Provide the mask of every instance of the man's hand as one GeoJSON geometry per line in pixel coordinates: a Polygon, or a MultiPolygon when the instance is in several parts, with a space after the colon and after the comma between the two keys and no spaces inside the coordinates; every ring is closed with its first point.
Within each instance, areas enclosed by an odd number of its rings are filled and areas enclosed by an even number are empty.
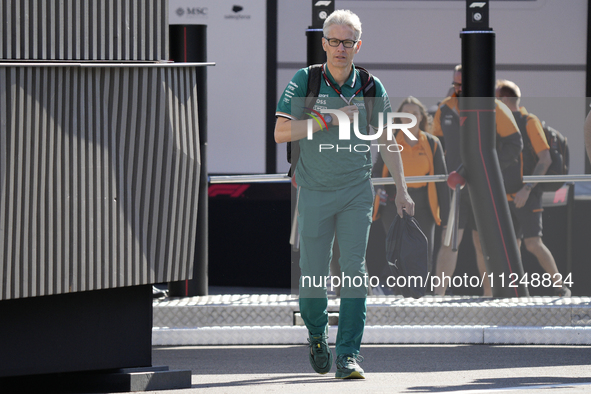
{"type": "Polygon", "coordinates": [[[524,206],[526,203],[529,197],[531,190],[532,189],[525,186],[524,186],[515,194],[514,201],[516,208],[520,208],[524,206]]]}
{"type": "Polygon", "coordinates": [[[406,189],[402,191],[398,190],[396,195],[395,202],[397,209],[398,215],[403,218],[403,210],[406,210],[407,214],[414,217],[415,206],[414,202],[408,193],[406,189]]]}
{"type": "MultiPolygon", "coordinates": [[[[358,106],[354,105],[351,105],[343,107],[338,110],[342,112],[348,117],[350,123],[352,123],[354,118],[354,114],[357,113],[358,115],[359,111],[358,106]]],[[[335,126],[339,124],[338,119],[338,117],[334,116],[332,124],[335,125],[335,126]]]]}

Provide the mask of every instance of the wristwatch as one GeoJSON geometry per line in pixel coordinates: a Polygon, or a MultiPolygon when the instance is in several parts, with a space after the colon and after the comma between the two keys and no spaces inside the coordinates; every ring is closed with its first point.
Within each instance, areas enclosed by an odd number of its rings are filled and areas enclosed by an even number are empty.
{"type": "Polygon", "coordinates": [[[524,187],[526,188],[526,190],[531,191],[533,188],[534,187],[532,183],[528,183],[527,185],[526,183],[524,187]]]}
{"type": "Polygon", "coordinates": [[[325,114],[324,116],[324,120],[325,120],[327,124],[332,125],[332,121],[333,119],[331,115],[329,114],[325,114]]]}

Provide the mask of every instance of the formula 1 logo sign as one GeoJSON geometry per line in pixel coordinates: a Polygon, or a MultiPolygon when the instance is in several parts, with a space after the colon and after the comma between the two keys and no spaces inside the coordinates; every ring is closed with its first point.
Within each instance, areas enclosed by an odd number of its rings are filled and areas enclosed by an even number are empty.
{"type": "Polygon", "coordinates": [[[242,197],[244,194],[244,192],[251,186],[247,184],[217,184],[209,186],[208,191],[208,197],[226,196],[234,198],[242,197]]]}

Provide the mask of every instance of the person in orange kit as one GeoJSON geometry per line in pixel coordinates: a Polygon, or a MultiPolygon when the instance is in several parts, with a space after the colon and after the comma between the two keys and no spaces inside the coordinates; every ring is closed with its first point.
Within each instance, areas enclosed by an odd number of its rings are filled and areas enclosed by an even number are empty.
{"type": "MultiPolygon", "coordinates": [[[[553,281],[560,276],[555,260],[550,251],[542,241],[542,191],[533,183],[526,183],[517,192],[508,195],[509,204],[517,238],[518,247],[520,246],[522,238],[527,250],[534,255],[544,270],[551,275],[555,295],[563,297],[571,297],[571,291],[560,279],[553,281]]],[[[524,147],[522,155],[523,160],[522,175],[545,175],[552,162],[549,146],[541,123],[535,115],[528,113],[526,109],[520,105],[521,92],[519,88],[514,82],[507,80],[498,80],[496,86],[496,97],[502,101],[512,111],[524,140],[524,147]]]]}
{"type": "MultiPolygon", "coordinates": [[[[452,85],[455,92],[441,102],[434,117],[432,133],[442,140],[445,151],[446,164],[448,171],[457,171],[461,164],[460,145],[460,122],[458,100],[462,92],[462,68],[460,64],[454,68],[452,85]]],[[[519,129],[511,112],[503,102],[495,100],[496,106],[495,110],[497,150],[500,167],[504,170],[519,160],[523,144],[519,129]]],[[[486,266],[467,188],[464,188],[461,193],[458,226],[458,244],[460,243],[465,229],[472,229],[472,237],[476,254],[476,260],[481,276],[486,272],[486,266]]],[[[452,250],[451,246],[442,245],[438,253],[435,265],[435,275],[440,277],[453,275],[457,264],[458,252],[452,250]]],[[[493,296],[488,276],[483,276],[483,295],[487,297],[493,296]]],[[[448,285],[447,281],[441,281],[440,286],[434,287],[434,295],[444,295],[448,285]]],[[[441,238],[445,238],[445,229],[441,238]]]]}

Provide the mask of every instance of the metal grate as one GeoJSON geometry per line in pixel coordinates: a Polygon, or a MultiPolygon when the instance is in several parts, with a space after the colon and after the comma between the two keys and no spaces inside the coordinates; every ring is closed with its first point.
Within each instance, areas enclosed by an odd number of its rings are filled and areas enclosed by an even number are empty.
{"type": "MultiPolygon", "coordinates": [[[[395,296],[387,297],[368,297],[366,326],[482,326],[530,327],[557,326],[589,326],[591,311],[590,297],[559,298],[555,297],[538,297],[503,299],[489,299],[474,297],[436,297],[428,296],[417,300],[395,296]]],[[[183,328],[225,326],[287,326],[302,324],[297,298],[286,295],[230,295],[226,296],[207,296],[155,301],[153,323],[155,327],[166,327],[183,328]]],[[[339,299],[329,299],[327,309],[334,322],[337,318],[340,304],[339,299]]]]}

